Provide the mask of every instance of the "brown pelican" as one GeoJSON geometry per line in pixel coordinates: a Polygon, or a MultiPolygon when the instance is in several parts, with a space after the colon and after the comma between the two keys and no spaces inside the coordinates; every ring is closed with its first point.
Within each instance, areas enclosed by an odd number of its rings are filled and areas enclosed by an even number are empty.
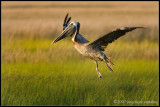
{"type": "Polygon", "coordinates": [[[116,30],[105,35],[92,42],[90,42],[86,39],[80,34],[79,35],[80,23],[78,22],[73,22],[69,23],[71,19],[71,17],[68,18],[68,14],[67,14],[64,20],[63,27],[63,32],[52,42],[55,43],[64,38],[68,36],[73,36],[72,39],[73,44],[76,49],[83,55],[93,60],[96,64],[96,68],[98,75],[99,79],[100,78],[102,77],[100,72],[98,68],[98,64],[97,61],[104,61],[108,68],[111,72],[114,71],[110,67],[114,65],[112,62],[102,51],[104,51],[109,43],[111,43],[115,40],[124,35],[128,32],[133,30],[137,28],[144,28],[142,27],[124,27],[117,29],[116,30]]]}

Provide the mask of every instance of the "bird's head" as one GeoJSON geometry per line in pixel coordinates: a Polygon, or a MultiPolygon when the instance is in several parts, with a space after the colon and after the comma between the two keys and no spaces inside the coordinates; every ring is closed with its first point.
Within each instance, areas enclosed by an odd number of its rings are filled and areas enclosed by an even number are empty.
{"type": "Polygon", "coordinates": [[[73,36],[75,34],[76,36],[79,32],[80,27],[80,23],[78,22],[71,22],[63,31],[52,43],[55,43],[68,36],[73,36]]]}

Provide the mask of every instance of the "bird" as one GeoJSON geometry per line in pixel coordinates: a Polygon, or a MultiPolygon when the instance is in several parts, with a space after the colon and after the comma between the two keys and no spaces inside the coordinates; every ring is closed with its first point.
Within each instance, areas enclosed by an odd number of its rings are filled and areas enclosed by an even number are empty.
{"type": "Polygon", "coordinates": [[[99,78],[103,78],[102,77],[101,73],[98,67],[98,61],[104,61],[109,70],[109,71],[113,72],[112,68],[110,68],[114,65],[113,63],[107,56],[104,52],[108,45],[120,37],[125,35],[126,33],[136,29],[139,28],[145,28],[143,27],[121,27],[105,35],[100,37],[94,41],[92,42],[89,41],[85,38],[79,33],[80,27],[80,23],[78,22],[70,22],[71,18],[72,17],[68,17],[69,14],[67,13],[64,20],[63,25],[63,32],[54,40],[53,40],[52,44],[54,44],[59,41],[67,37],[72,37],[72,42],[77,51],[84,56],[89,58],[95,62],[96,66],[96,70],[99,78]]]}

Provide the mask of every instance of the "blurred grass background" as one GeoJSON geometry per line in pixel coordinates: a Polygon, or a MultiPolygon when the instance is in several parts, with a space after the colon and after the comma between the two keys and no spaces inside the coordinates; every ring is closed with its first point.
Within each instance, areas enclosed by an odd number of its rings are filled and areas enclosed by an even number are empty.
{"type": "Polygon", "coordinates": [[[159,105],[158,87],[159,71],[158,63],[159,55],[159,25],[158,2],[63,2],[55,2],[13,2],[3,1],[1,6],[2,12],[1,23],[1,61],[2,87],[1,91],[2,93],[1,97],[2,105],[132,105],[125,103],[114,103],[114,99],[133,101],[137,100],[150,101],[154,100],[158,103],[140,104],[131,104],[134,105],[159,105]],[[97,74],[95,68],[95,64],[91,60],[84,57],[77,52],[72,45],[71,38],[67,38],[53,45],[51,43],[62,31],[62,23],[67,12],[73,18],[70,20],[80,22],[80,34],[82,35],[90,41],[92,41],[103,35],[112,31],[120,27],[128,27],[135,26],[148,28],[146,29],[137,29],[127,34],[108,46],[105,52],[108,56],[110,56],[115,65],[113,68],[114,73],[110,73],[103,62],[99,64],[102,75],[102,80],[97,79],[97,74]]]}

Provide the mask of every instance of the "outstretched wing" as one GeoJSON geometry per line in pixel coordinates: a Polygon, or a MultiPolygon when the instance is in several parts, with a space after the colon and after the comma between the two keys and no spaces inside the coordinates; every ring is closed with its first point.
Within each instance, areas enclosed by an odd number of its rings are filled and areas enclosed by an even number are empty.
{"type": "Polygon", "coordinates": [[[94,45],[92,46],[97,47],[98,46],[100,50],[104,51],[105,47],[106,48],[108,44],[113,42],[113,41],[126,34],[126,33],[131,31],[137,28],[144,28],[142,27],[124,27],[117,29],[114,31],[107,34],[102,37],[98,38],[98,39],[88,45],[94,45]]]}
{"type": "Polygon", "coordinates": [[[69,22],[71,19],[71,17],[68,18],[68,12],[64,20],[63,26],[63,30],[68,26],[69,22]]]}

